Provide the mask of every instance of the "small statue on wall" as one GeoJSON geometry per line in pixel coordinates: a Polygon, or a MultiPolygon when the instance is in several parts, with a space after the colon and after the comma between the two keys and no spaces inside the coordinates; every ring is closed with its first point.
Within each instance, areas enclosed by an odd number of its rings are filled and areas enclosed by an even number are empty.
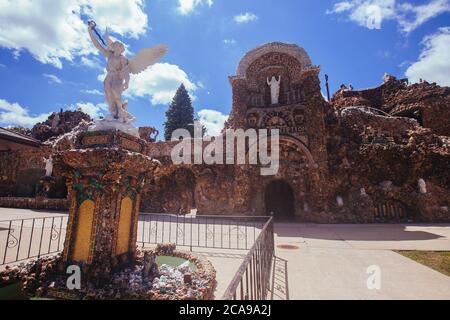
{"type": "Polygon", "coordinates": [[[51,155],[47,160],[47,158],[43,158],[43,160],[45,164],[45,171],[46,169],[45,177],[50,177],[52,176],[53,168],[53,160],[51,155]]]}
{"type": "Polygon", "coordinates": [[[271,94],[271,104],[274,105],[279,104],[280,87],[281,81],[281,74],[278,78],[277,80],[275,76],[273,76],[269,81],[269,78],[267,78],[267,84],[270,88],[271,94]]]}
{"type": "Polygon", "coordinates": [[[337,196],[336,198],[336,202],[339,207],[343,207],[344,205],[344,201],[342,197],[341,196],[337,196]]]}
{"type": "Polygon", "coordinates": [[[418,180],[418,184],[419,192],[422,194],[427,194],[427,188],[425,180],[421,178],[421,179],[418,180]]]}

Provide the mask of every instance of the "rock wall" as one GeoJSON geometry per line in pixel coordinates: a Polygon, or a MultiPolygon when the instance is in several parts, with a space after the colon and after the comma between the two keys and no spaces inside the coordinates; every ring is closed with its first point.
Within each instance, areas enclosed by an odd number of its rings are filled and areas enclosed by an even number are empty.
{"type": "Polygon", "coordinates": [[[61,112],[56,112],[49,116],[49,118],[44,122],[36,124],[31,130],[31,133],[34,138],[39,140],[43,142],[55,137],[58,137],[65,134],[70,132],[76,127],[83,121],[87,122],[91,122],[92,120],[90,116],[80,111],[59,111],[61,112]]]}
{"type": "Polygon", "coordinates": [[[331,102],[334,107],[339,108],[351,106],[365,106],[379,109],[394,116],[400,116],[409,117],[418,120],[419,124],[431,129],[436,135],[450,136],[450,101],[450,87],[440,87],[434,83],[430,84],[425,81],[421,83],[409,85],[405,80],[398,80],[391,76],[386,79],[384,83],[378,87],[359,91],[354,90],[342,89],[335,93],[331,102]]]}
{"type": "MultiPolygon", "coordinates": [[[[19,197],[32,198],[38,195],[42,188],[40,180],[45,174],[45,164],[42,158],[47,158],[58,150],[58,145],[46,143],[39,148],[28,149],[22,149],[14,151],[0,152],[0,197],[19,197]]],[[[65,198],[67,194],[64,178],[56,176],[55,180],[50,189],[48,196],[53,199],[65,198]]]]}
{"type": "Polygon", "coordinates": [[[43,161],[43,157],[48,157],[52,152],[50,148],[46,147],[40,147],[42,148],[24,149],[0,153],[1,160],[0,165],[0,171],[2,175],[2,182],[0,188],[0,196],[10,196],[33,197],[36,195],[40,177],[42,177],[45,173],[45,165],[43,161]]]}
{"type": "Polygon", "coordinates": [[[328,182],[335,191],[335,197],[330,197],[330,208],[335,211],[337,221],[360,220],[362,212],[371,211],[373,216],[367,216],[367,221],[449,221],[448,207],[450,203],[450,176],[448,168],[450,161],[449,145],[446,139],[436,135],[429,129],[422,128],[416,121],[405,118],[397,118],[382,116],[357,108],[348,108],[336,113],[339,124],[330,128],[328,147],[331,178],[328,182]],[[358,207],[352,209],[355,197],[369,200],[374,204],[366,206],[366,210],[361,211],[358,207]],[[421,193],[417,182],[423,178],[428,188],[426,195],[421,193]],[[339,195],[344,201],[345,206],[338,206],[336,199],[339,195]]]}

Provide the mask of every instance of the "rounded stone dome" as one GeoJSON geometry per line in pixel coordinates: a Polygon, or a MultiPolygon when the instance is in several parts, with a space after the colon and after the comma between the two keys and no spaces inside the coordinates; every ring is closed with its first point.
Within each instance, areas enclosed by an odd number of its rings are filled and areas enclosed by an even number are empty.
{"type": "Polygon", "coordinates": [[[252,50],[247,53],[241,60],[239,64],[236,72],[237,76],[245,76],[248,68],[252,63],[262,56],[268,53],[275,52],[286,54],[291,56],[298,60],[301,65],[302,69],[308,69],[312,67],[312,63],[310,58],[304,49],[294,44],[289,44],[277,42],[273,42],[259,46],[252,50]]]}

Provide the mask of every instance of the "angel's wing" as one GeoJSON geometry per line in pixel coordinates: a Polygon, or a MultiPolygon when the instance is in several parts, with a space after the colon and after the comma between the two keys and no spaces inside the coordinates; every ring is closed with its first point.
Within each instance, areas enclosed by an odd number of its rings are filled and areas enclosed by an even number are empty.
{"type": "Polygon", "coordinates": [[[131,74],[137,74],[144,71],[145,69],[159,61],[166,53],[168,49],[166,45],[159,45],[152,48],[142,49],[136,56],[129,60],[129,66],[131,74]]]}

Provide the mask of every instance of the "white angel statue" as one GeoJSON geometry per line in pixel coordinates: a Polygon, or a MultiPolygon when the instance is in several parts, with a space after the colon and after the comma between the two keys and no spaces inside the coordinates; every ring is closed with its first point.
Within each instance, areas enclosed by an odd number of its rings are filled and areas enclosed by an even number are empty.
{"type": "Polygon", "coordinates": [[[130,74],[138,74],[157,62],[166,54],[168,48],[164,45],[159,45],[152,48],[142,49],[136,56],[129,60],[123,55],[125,48],[124,44],[118,41],[113,42],[110,37],[107,29],[105,34],[106,44],[106,49],[94,35],[96,24],[91,20],[88,27],[90,38],[95,47],[107,58],[107,74],[104,83],[105,98],[109,107],[110,116],[106,120],[115,120],[125,124],[133,122],[135,118],[131,114],[127,112],[128,103],[122,100],[122,93],[129,88],[130,74]]]}

